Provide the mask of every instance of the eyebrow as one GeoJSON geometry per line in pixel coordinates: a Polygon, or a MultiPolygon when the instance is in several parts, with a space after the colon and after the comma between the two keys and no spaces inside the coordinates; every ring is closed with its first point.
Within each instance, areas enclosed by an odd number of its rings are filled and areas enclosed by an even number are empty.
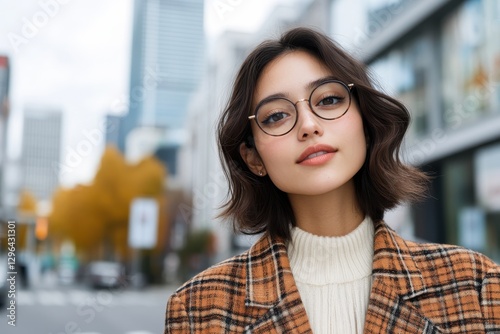
{"type": "MultiPolygon", "coordinates": [[[[306,85],[306,89],[310,91],[311,91],[318,86],[327,81],[332,80],[337,80],[339,79],[333,76],[326,76],[310,82],[306,85]]],[[[289,98],[289,95],[284,93],[276,93],[271,95],[267,96],[259,101],[256,105],[258,106],[263,102],[271,99],[280,98],[289,98]]]]}
{"type": "Polygon", "coordinates": [[[318,79],[311,82],[306,85],[306,88],[311,91],[318,86],[323,83],[330,80],[337,80],[339,79],[333,76],[327,76],[318,79]]]}

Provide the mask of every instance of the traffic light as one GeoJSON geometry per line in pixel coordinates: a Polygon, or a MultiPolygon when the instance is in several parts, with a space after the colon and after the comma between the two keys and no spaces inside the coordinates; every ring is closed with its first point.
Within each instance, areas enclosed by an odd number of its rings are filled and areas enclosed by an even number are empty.
{"type": "Polygon", "coordinates": [[[45,217],[38,217],[36,220],[35,231],[35,235],[38,240],[45,240],[47,236],[48,232],[48,219],[45,217]]]}

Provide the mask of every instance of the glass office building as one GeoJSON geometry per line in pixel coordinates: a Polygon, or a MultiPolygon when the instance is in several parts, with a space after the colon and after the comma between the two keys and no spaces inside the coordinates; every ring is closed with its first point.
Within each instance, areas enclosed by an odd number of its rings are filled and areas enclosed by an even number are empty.
{"type": "Polygon", "coordinates": [[[121,150],[125,151],[126,136],[136,127],[158,127],[166,130],[183,128],[185,126],[186,112],[192,94],[200,81],[203,64],[204,45],[203,16],[203,0],[136,0],[134,6],[134,19],[129,101],[128,112],[121,123],[118,145],[121,150]]]}
{"type": "Polygon", "coordinates": [[[26,190],[33,194],[37,200],[49,200],[59,184],[59,174],[62,172],[60,164],[61,137],[62,127],[62,113],[58,110],[31,108],[27,108],[24,113],[23,128],[22,151],[21,163],[22,169],[22,189],[26,190]]]}

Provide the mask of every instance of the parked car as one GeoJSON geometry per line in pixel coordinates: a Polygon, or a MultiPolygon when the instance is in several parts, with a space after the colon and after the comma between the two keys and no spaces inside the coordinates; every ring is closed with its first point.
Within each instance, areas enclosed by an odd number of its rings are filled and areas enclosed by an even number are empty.
{"type": "Polygon", "coordinates": [[[123,284],[125,279],[125,272],[124,267],[120,263],[107,261],[97,261],[89,264],[87,274],[88,280],[90,284],[93,288],[116,288],[123,284]]]}

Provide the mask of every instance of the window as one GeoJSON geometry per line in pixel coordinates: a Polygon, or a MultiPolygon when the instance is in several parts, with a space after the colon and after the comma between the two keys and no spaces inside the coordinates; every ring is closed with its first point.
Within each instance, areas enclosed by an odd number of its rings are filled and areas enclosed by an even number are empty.
{"type": "Polygon", "coordinates": [[[424,35],[381,57],[370,65],[384,91],[400,100],[408,109],[412,116],[412,121],[408,136],[411,137],[420,137],[427,134],[429,130],[428,118],[429,112],[429,103],[428,88],[431,84],[430,72],[431,68],[432,48],[430,39],[424,35]]]}
{"type": "Polygon", "coordinates": [[[482,252],[500,264],[500,141],[471,152],[466,152],[452,158],[446,159],[443,164],[443,199],[446,228],[446,243],[457,244],[482,252]]]}
{"type": "Polygon", "coordinates": [[[445,127],[453,129],[468,123],[488,114],[498,112],[500,107],[500,44],[497,39],[500,34],[500,2],[493,0],[469,0],[451,14],[443,21],[442,34],[442,70],[443,120],[445,127]]]}

